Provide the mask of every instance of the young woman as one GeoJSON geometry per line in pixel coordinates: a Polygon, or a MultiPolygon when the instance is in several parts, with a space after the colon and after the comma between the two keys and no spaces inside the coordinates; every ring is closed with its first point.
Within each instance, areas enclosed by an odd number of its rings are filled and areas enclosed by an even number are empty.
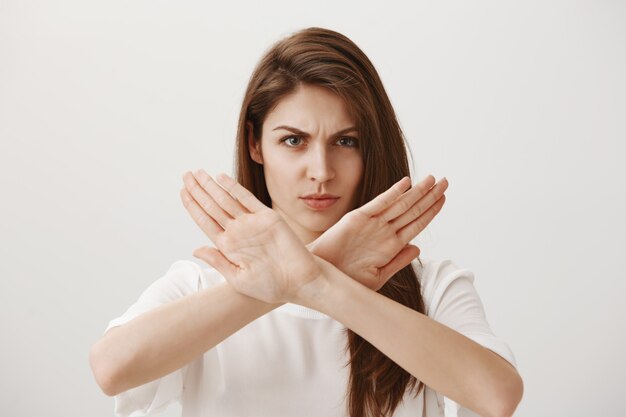
{"type": "Polygon", "coordinates": [[[176,261],[163,277],[154,282],[122,316],[110,322],[103,337],[91,349],[90,362],[97,381],[107,395],[114,396],[117,416],[139,416],[155,414],[174,401],[182,402],[183,416],[426,416],[457,415],[510,416],[521,399],[523,387],[511,350],[490,329],[479,297],[473,286],[473,274],[449,261],[415,261],[420,249],[409,244],[441,210],[448,181],[428,176],[412,187],[404,139],[392,107],[372,63],[352,41],[335,31],[308,27],[280,41],[268,50],[253,72],[244,97],[238,126],[236,180],[222,173],[214,179],[203,170],[185,173],[181,198],[190,215],[216,246],[197,249],[193,255],[212,266],[206,269],[191,261],[176,261]]]}

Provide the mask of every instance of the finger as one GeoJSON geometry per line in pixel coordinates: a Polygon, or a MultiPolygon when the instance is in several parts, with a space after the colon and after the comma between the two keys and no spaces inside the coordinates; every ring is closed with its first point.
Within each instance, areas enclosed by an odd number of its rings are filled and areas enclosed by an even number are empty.
{"type": "Polygon", "coordinates": [[[381,280],[381,287],[394,275],[402,269],[408,265],[420,254],[420,250],[417,246],[411,245],[406,245],[389,263],[382,268],[380,272],[381,280]]]}
{"type": "Polygon", "coordinates": [[[436,179],[431,175],[429,175],[420,182],[414,185],[410,190],[406,192],[392,205],[380,215],[381,219],[387,222],[392,221],[399,216],[403,214],[411,208],[418,201],[432,189],[436,179]]]}
{"type": "Polygon", "coordinates": [[[418,218],[396,232],[397,235],[402,242],[409,242],[425,229],[426,227],[439,212],[445,202],[445,195],[444,195],[424,213],[418,218]]]}
{"type": "Polygon", "coordinates": [[[220,185],[234,197],[246,208],[253,213],[269,208],[260,201],[248,190],[236,181],[224,173],[221,173],[217,176],[217,180],[220,185]]]}
{"type": "Polygon", "coordinates": [[[404,177],[394,184],[388,189],[370,201],[359,208],[358,210],[371,217],[376,215],[391,205],[407,188],[411,183],[409,177],[404,177]]]}
{"type": "Polygon", "coordinates": [[[182,188],[180,192],[181,199],[186,209],[189,213],[194,221],[203,231],[207,235],[211,241],[215,243],[218,235],[224,231],[224,229],[202,209],[194,199],[192,195],[188,192],[186,188],[182,188]]]}
{"type": "Polygon", "coordinates": [[[397,217],[389,222],[395,227],[396,231],[419,217],[430,207],[440,199],[448,187],[447,179],[445,177],[429,190],[422,196],[420,196],[419,200],[397,217]]]}
{"type": "Polygon", "coordinates": [[[219,185],[203,170],[197,170],[193,175],[201,186],[223,210],[227,212],[232,218],[236,218],[248,212],[237,200],[219,185]]]}
{"type": "Polygon", "coordinates": [[[231,263],[220,251],[215,248],[209,247],[201,247],[193,251],[193,256],[202,260],[213,267],[225,277],[233,277],[237,270],[237,266],[231,263]]]}
{"type": "Polygon", "coordinates": [[[184,174],[183,179],[186,187],[188,191],[201,208],[212,218],[217,221],[224,229],[232,219],[228,213],[222,209],[220,205],[216,203],[203,187],[201,187],[192,173],[188,171],[184,174]]]}

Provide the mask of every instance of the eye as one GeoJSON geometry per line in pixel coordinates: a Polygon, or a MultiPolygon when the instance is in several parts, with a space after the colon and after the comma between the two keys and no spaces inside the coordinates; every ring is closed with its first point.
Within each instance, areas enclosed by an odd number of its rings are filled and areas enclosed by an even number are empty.
{"type": "Polygon", "coordinates": [[[354,138],[355,137],[345,136],[347,137],[342,137],[338,142],[347,147],[358,147],[358,139],[354,138]]]}
{"type": "Polygon", "coordinates": [[[297,147],[303,139],[299,136],[289,136],[282,139],[281,138],[281,143],[286,143],[288,147],[297,147]]]}

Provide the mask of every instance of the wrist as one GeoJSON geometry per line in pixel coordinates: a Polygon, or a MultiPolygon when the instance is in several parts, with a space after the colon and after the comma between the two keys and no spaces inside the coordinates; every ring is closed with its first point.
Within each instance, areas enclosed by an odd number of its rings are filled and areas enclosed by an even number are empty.
{"type": "Polygon", "coordinates": [[[320,271],[320,273],[314,278],[299,288],[296,293],[292,296],[288,302],[301,305],[306,307],[313,308],[320,304],[329,290],[330,282],[324,271],[320,271]]]}
{"type": "Polygon", "coordinates": [[[318,311],[331,316],[332,307],[341,301],[345,295],[346,291],[350,291],[351,285],[361,285],[341,271],[331,263],[320,257],[314,255],[320,268],[320,273],[318,278],[310,283],[310,286],[299,293],[298,297],[293,301],[289,301],[318,311]]]}

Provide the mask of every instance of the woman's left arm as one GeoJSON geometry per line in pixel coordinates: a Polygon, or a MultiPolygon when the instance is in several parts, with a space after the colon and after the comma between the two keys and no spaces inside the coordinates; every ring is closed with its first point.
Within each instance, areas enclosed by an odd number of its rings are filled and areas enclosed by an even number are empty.
{"type": "Polygon", "coordinates": [[[447,326],[428,317],[368,288],[349,277],[329,262],[316,257],[328,281],[320,293],[295,302],[327,314],[361,336],[404,369],[428,386],[436,391],[483,416],[490,417],[511,416],[522,398],[523,382],[515,368],[500,356],[447,326]]]}

